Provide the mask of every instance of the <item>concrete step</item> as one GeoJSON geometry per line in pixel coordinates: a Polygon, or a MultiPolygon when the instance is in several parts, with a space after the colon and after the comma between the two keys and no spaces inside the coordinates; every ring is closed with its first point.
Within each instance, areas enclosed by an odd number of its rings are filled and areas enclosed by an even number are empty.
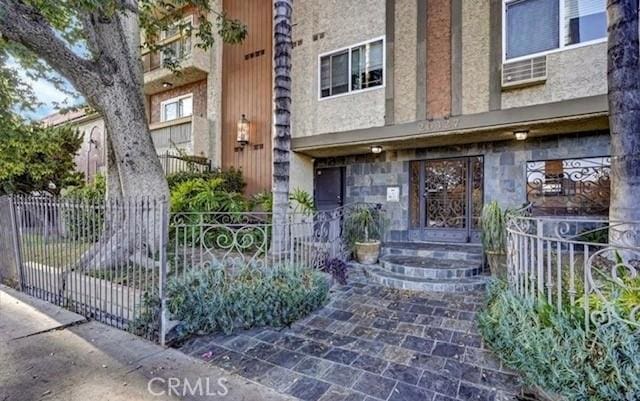
{"type": "Polygon", "coordinates": [[[382,255],[390,255],[411,256],[443,259],[483,261],[483,251],[481,246],[476,244],[452,244],[424,242],[384,242],[382,249],[382,255]]]}
{"type": "Polygon", "coordinates": [[[414,256],[392,255],[381,256],[379,263],[382,268],[392,273],[403,275],[416,278],[442,279],[446,279],[450,280],[460,278],[476,276],[482,272],[481,262],[476,260],[461,259],[457,260],[414,256]]]}
{"type": "Polygon", "coordinates": [[[364,266],[365,271],[373,281],[385,286],[395,288],[415,291],[432,292],[466,292],[483,290],[486,284],[487,276],[478,276],[463,278],[458,278],[454,280],[444,279],[418,278],[390,272],[376,265],[369,266],[364,266]]]}

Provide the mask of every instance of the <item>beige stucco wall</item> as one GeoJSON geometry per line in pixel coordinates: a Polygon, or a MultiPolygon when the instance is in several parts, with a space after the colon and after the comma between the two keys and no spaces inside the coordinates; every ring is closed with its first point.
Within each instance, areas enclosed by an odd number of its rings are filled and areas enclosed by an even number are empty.
{"type": "Polygon", "coordinates": [[[290,191],[297,189],[303,190],[313,196],[314,191],[313,185],[314,179],[314,163],[312,158],[295,152],[291,152],[290,177],[290,191]]]}
{"type": "MultiPolygon", "coordinates": [[[[214,166],[221,166],[222,161],[221,157],[222,149],[221,145],[222,119],[222,98],[221,94],[222,90],[222,50],[223,44],[221,40],[216,40],[209,52],[210,56],[210,69],[207,78],[207,111],[208,133],[209,137],[208,146],[208,156],[213,162],[214,166]]],[[[222,0],[216,0],[211,2],[211,7],[212,11],[209,16],[209,20],[213,22],[216,18],[215,12],[221,11],[222,0]]]]}
{"type": "Polygon", "coordinates": [[[462,114],[470,114],[488,111],[489,107],[489,97],[490,85],[489,80],[490,72],[490,0],[474,0],[472,1],[462,1],[462,114]]]}
{"type": "Polygon", "coordinates": [[[598,44],[569,49],[552,53],[547,56],[547,78],[546,83],[526,88],[506,91],[502,92],[502,108],[508,108],[560,101],[568,99],[598,95],[607,93],[607,82],[606,73],[607,69],[606,52],[607,46],[604,42],[598,44]]]}
{"type": "Polygon", "coordinates": [[[104,120],[100,117],[96,115],[96,117],[76,123],[71,125],[82,134],[83,140],[82,144],[76,155],[75,159],[76,169],[87,176],[92,177],[97,173],[104,173],[106,166],[106,144],[107,140],[104,120]],[[90,139],[94,140],[94,144],[90,144],[90,139]],[[87,165],[87,160],[90,163],[87,165]]]}
{"type": "Polygon", "coordinates": [[[385,0],[298,0],[294,8],[293,23],[293,41],[303,40],[302,44],[293,48],[292,71],[294,79],[292,85],[292,135],[296,137],[384,125],[385,103],[385,89],[381,87],[371,90],[322,100],[318,100],[318,55],[385,35],[385,0]],[[324,38],[313,41],[312,35],[324,32],[324,38]]]}
{"type": "Polygon", "coordinates": [[[394,98],[394,119],[395,123],[409,122],[416,120],[416,97],[417,65],[417,20],[416,16],[417,12],[417,0],[396,0],[395,9],[395,21],[394,60],[395,64],[394,73],[394,93],[397,94],[394,98]]]}

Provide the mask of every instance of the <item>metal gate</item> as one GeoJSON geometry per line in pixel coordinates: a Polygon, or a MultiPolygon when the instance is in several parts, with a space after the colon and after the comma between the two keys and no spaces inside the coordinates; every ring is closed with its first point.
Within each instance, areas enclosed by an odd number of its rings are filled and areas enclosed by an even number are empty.
{"type": "Polygon", "coordinates": [[[163,342],[162,293],[166,279],[166,250],[167,202],[142,199],[108,202],[100,201],[60,200],[48,197],[15,197],[11,199],[11,215],[14,237],[14,252],[18,268],[20,289],[24,292],[90,318],[153,340],[163,342]]]}

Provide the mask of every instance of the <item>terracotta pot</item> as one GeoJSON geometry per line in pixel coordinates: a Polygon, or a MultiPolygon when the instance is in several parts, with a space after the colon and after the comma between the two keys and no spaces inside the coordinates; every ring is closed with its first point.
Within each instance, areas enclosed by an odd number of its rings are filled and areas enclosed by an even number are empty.
{"type": "Polygon", "coordinates": [[[485,251],[487,258],[491,274],[503,280],[507,280],[507,260],[506,253],[498,251],[485,251]]]}
{"type": "Polygon", "coordinates": [[[377,263],[379,257],[380,251],[380,241],[371,241],[367,242],[355,242],[356,253],[356,257],[359,263],[367,265],[371,265],[377,263]]]}

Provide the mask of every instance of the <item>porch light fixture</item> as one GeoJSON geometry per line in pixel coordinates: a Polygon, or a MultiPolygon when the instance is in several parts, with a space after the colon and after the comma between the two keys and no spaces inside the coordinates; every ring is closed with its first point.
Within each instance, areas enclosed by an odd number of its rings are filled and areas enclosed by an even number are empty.
{"type": "Polygon", "coordinates": [[[529,131],[527,130],[521,130],[519,131],[514,131],[514,135],[516,139],[517,140],[522,141],[527,139],[529,131]]]}
{"type": "Polygon", "coordinates": [[[162,83],[162,87],[165,88],[169,88],[173,86],[173,84],[169,82],[165,82],[167,81],[163,82],[162,83]]]}
{"type": "Polygon", "coordinates": [[[383,150],[382,146],[378,145],[371,145],[370,148],[371,152],[375,154],[379,154],[382,153],[383,150]]]}
{"type": "Polygon", "coordinates": [[[243,113],[241,117],[238,121],[237,126],[237,142],[242,148],[249,143],[249,132],[250,122],[243,113]]]}

